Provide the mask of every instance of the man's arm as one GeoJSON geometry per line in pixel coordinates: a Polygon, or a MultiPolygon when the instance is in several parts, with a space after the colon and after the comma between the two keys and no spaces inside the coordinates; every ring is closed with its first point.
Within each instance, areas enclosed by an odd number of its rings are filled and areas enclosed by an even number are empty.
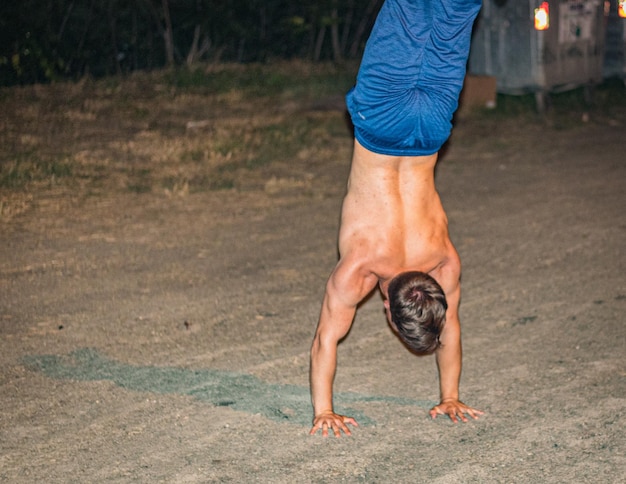
{"type": "Polygon", "coordinates": [[[357,269],[348,268],[346,263],[340,262],[329,279],[327,285],[318,325],[311,349],[311,366],[310,380],[314,414],[313,426],[310,432],[311,436],[321,429],[323,436],[327,436],[329,428],[333,430],[335,436],[340,437],[341,431],[350,436],[350,431],[346,424],[359,425],[353,418],[337,414],[333,411],[333,384],[337,362],[337,347],[339,342],[348,332],[352,324],[358,303],[376,286],[377,279],[374,275],[360,276],[357,269]]]}
{"type": "Polygon", "coordinates": [[[440,337],[441,346],[436,352],[436,357],[439,374],[440,386],[440,403],[429,411],[432,419],[439,415],[448,415],[453,422],[457,423],[460,418],[464,423],[468,421],[466,414],[475,419],[484,412],[469,407],[459,400],[459,388],[462,365],[462,353],[461,332],[458,311],[460,299],[460,282],[456,271],[446,274],[444,269],[444,274],[441,274],[448,306],[444,328],[440,337]],[[453,278],[450,282],[446,281],[446,275],[453,278]]]}

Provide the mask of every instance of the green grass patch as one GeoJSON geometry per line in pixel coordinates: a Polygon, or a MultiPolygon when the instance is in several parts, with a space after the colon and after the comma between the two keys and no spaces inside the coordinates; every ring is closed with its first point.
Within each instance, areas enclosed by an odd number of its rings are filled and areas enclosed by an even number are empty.
{"type": "Polygon", "coordinates": [[[71,177],[73,174],[72,164],[68,162],[66,156],[58,160],[42,160],[38,158],[35,151],[21,153],[10,160],[0,162],[0,188],[15,189],[21,189],[27,186],[29,183],[47,180],[53,182],[58,179],[71,177]]]}
{"type": "Polygon", "coordinates": [[[190,161],[196,163],[200,163],[204,160],[205,156],[205,150],[199,148],[183,152],[181,156],[181,161],[186,162],[190,161]]]}
{"type": "Polygon", "coordinates": [[[249,169],[253,169],[270,163],[275,160],[288,159],[296,155],[298,151],[305,145],[311,128],[310,123],[305,119],[297,119],[292,123],[284,123],[271,125],[257,129],[252,139],[252,144],[249,157],[245,160],[245,167],[249,169]]]}
{"type": "Polygon", "coordinates": [[[129,191],[139,194],[144,193],[149,193],[152,191],[153,181],[151,176],[152,170],[145,168],[132,169],[130,173],[130,178],[126,186],[129,191]]]}
{"type": "Polygon", "coordinates": [[[168,71],[164,76],[165,85],[187,92],[214,94],[221,94],[236,91],[243,93],[247,97],[300,96],[317,96],[344,93],[355,83],[356,69],[355,65],[336,66],[332,64],[276,63],[278,64],[255,64],[243,66],[239,65],[184,67],[168,71]]]}
{"type": "MultiPolygon", "coordinates": [[[[230,133],[211,146],[211,150],[224,158],[223,162],[210,170],[209,175],[201,179],[197,177],[190,180],[190,190],[232,188],[237,186],[237,180],[243,177],[249,180],[249,175],[245,175],[246,172],[256,172],[271,164],[295,164],[303,162],[299,158],[301,152],[309,150],[314,153],[318,147],[335,144],[339,138],[347,138],[351,135],[342,114],[315,113],[311,115],[296,115],[270,124],[244,128],[230,133]]],[[[187,152],[186,158],[192,156],[187,152]]]]}

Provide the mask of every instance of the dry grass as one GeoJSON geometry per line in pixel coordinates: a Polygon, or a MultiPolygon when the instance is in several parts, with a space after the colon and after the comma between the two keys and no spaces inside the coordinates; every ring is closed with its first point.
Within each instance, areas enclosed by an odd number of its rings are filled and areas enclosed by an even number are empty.
{"type": "Polygon", "coordinates": [[[7,89],[0,94],[0,220],[8,220],[23,212],[42,198],[54,197],[76,204],[86,197],[125,191],[180,196],[196,191],[231,189],[248,190],[275,184],[278,179],[306,179],[305,166],[325,156],[334,143],[344,144],[351,137],[343,115],[342,94],[352,82],[353,75],[349,68],[339,70],[332,66],[312,66],[296,63],[273,66],[211,66],[193,71],[142,73],[127,79],[84,80],[80,82],[7,89]]]}
{"type": "MultiPolygon", "coordinates": [[[[191,70],[139,73],[125,79],[115,78],[0,90],[0,221],[10,220],[42,201],[53,198],[60,204],[79,203],[87,197],[102,196],[121,192],[173,197],[200,191],[265,189],[274,191],[287,184],[306,190],[314,166],[328,160],[349,146],[351,135],[345,116],[343,95],[354,82],[356,66],[336,66],[293,62],[260,66],[208,65],[191,70]]],[[[512,122],[517,130],[522,122],[546,122],[536,116],[531,97],[513,98],[500,96],[498,110],[477,114],[468,123],[485,127],[512,122]]],[[[580,91],[556,96],[554,102],[556,114],[546,118],[551,127],[567,127],[581,122],[580,112],[586,111],[580,91]]],[[[598,90],[594,118],[616,119],[615,111],[624,112],[626,97],[623,85],[608,84],[598,90]]]]}

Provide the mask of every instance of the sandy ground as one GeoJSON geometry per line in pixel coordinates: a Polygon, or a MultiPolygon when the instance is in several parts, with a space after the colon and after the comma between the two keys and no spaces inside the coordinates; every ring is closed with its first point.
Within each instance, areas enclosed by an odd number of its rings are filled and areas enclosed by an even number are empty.
{"type": "Polygon", "coordinates": [[[0,225],[0,481],[14,483],[47,482],[239,482],[622,483],[626,469],[626,329],[625,323],[626,163],[625,119],[592,119],[560,127],[541,121],[461,119],[438,167],[437,181],[464,266],[462,315],[464,349],[463,400],[487,413],[479,421],[456,425],[443,418],[431,421],[426,410],[438,399],[434,358],[409,355],[385,324],[380,297],[375,293],[360,309],[352,331],[340,347],[336,404],[362,422],[350,438],[309,437],[308,353],[326,278],[336,262],[336,232],[351,150],[348,132],[325,159],[300,158],[272,173],[271,165],[264,170],[265,184],[237,190],[202,191],[169,197],[161,191],[103,193],[65,203],[67,195],[50,193],[0,225]]]}

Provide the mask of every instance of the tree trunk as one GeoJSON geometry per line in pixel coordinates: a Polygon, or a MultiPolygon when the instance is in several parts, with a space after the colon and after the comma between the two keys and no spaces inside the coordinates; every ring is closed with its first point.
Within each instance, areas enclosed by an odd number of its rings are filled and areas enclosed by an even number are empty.
{"type": "Polygon", "coordinates": [[[191,66],[195,61],[197,56],[200,36],[200,32],[201,28],[199,24],[195,25],[193,41],[187,56],[186,61],[187,66],[191,66]]]}
{"type": "Polygon", "coordinates": [[[344,18],[342,33],[340,42],[341,52],[345,54],[347,48],[348,40],[352,23],[354,16],[354,0],[350,0],[348,3],[348,11],[344,18]]]}
{"type": "Polygon", "coordinates": [[[59,31],[57,35],[59,42],[60,42],[62,38],[68,21],[73,9],[74,5],[74,1],[72,1],[69,6],[66,13],[63,18],[59,31]]]}
{"type": "Polygon", "coordinates": [[[237,54],[237,60],[238,64],[243,62],[244,54],[245,41],[246,41],[245,37],[242,37],[239,42],[237,54]]]}
{"type": "Polygon", "coordinates": [[[194,37],[189,52],[187,56],[186,61],[187,66],[190,66],[194,63],[199,60],[209,51],[211,44],[208,36],[204,36],[201,45],[200,42],[200,37],[201,29],[200,25],[196,25],[194,32],[194,37]]]}
{"type": "MultiPolygon", "coordinates": [[[[83,19],[84,27],[77,47],[75,56],[71,57],[66,68],[67,72],[71,72],[71,66],[75,58],[80,62],[81,55],[83,50],[93,14],[94,5],[96,0],[92,0],[88,12],[87,17],[83,19]]],[[[83,70],[83,75],[87,75],[87,70],[83,70]]]]}
{"type": "Polygon", "coordinates": [[[166,60],[168,66],[173,66],[175,62],[174,51],[174,46],[172,26],[169,7],[169,0],[162,0],[162,5],[163,13],[165,24],[165,28],[163,34],[165,44],[166,60]]]}
{"type": "Polygon", "coordinates": [[[137,11],[133,8],[132,17],[132,32],[131,36],[132,56],[132,61],[131,59],[132,66],[132,70],[134,71],[138,70],[138,54],[137,56],[138,50],[138,28],[137,11]]]}
{"type": "Polygon", "coordinates": [[[331,15],[332,22],[331,27],[331,37],[333,53],[333,58],[335,62],[341,62],[343,58],[339,38],[339,21],[338,10],[336,6],[336,0],[335,5],[332,10],[331,15]]]}
{"type": "Polygon", "coordinates": [[[320,59],[321,55],[321,51],[323,44],[325,36],[326,31],[326,27],[325,25],[321,25],[317,38],[315,46],[313,60],[317,62],[320,59]]]}
{"type": "Polygon", "coordinates": [[[113,6],[112,1],[109,1],[107,12],[110,30],[112,48],[113,50],[113,57],[115,69],[117,75],[121,75],[122,71],[120,61],[120,54],[118,50],[116,17],[113,14],[113,6]]]}
{"type": "Polygon", "coordinates": [[[355,36],[351,45],[350,53],[350,57],[354,58],[356,57],[364,35],[366,29],[369,24],[375,20],[371,18],[374,11],[378,5],[382,0],[370,0],[366,10],[358,26],[356,31],[355,36]]]}

